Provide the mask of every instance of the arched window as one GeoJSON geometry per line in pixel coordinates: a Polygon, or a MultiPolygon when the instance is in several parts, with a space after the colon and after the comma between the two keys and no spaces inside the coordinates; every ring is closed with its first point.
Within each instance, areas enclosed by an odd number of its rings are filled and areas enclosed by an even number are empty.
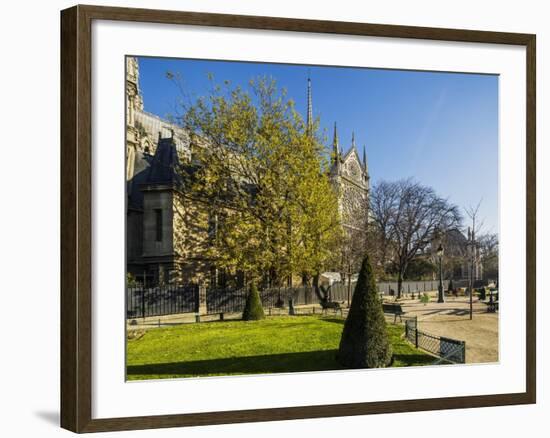
{"type": "Polygon", "coordinates": [[[144,139],[142,142],[142,148],[144,153],[147,154],[151,154],[152,152],[151,146],[149,141],[148,139],[144,139]]]}

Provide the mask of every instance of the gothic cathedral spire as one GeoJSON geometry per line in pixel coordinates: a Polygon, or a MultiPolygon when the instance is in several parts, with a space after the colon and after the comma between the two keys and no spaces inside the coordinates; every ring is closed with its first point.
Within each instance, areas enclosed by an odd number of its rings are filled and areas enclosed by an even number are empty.
{"type": "Polygon", "coordinates": [[[333,145],[332,143],[333,149],[332,158],[331,160],[332,164],[337,166],[340,160],[340,151],[338,138],[337,129],[337,125],[335,121],[334,124],[333,145]]]}
{"type": "Polygon", "coordinates": [[[363,166],[365,174],[368,172],[367,159],[366,152],[366,148],[364,144],[363,146],[363,166]]]}
{"type": "Polygon", "coordinates": [[[352,133],[352,142],[351,147],[356,149],[355,139],[355,135],[353,130],[352,133]]]}

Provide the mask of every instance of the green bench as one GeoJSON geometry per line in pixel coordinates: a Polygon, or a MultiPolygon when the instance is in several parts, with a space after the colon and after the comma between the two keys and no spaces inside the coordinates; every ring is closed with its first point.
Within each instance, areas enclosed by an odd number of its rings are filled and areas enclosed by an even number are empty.
{"type": "Polygon", "coordinates": [[[383,303],[382,305],[384,314],[385,313],[392,314],[394,315],[394,323],[396,322],[396,318],[399,317],[401,322],[402,320],[402,316],[405,313],[402,308],[401,304],[391,303],[383,303]]]}

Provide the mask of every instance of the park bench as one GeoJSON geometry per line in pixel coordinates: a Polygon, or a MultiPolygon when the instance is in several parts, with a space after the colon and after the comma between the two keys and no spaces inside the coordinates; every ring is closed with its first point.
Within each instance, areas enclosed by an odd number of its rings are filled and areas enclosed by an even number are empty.
{"type": "Polygon", "coordinates": [[[329,309],[334,309],[334,310],[335,315],[339,310],[342,316],[343,316],[343,311],[341,306],[340,303],[332,301],[320,301],[320,304],[322,308],[322,313],[327,313],[329,309]]]}
{"type": "Polygon", "coordinates": [[[401,322],[402,320],[402,316],[405,313],[402,308],[401,304],[391,303],[383,303],[382,305],[384,314],[385,313],[392,314],[394,315],[394,323],[396,322],[396,318],[399,316],[401,322]]]}

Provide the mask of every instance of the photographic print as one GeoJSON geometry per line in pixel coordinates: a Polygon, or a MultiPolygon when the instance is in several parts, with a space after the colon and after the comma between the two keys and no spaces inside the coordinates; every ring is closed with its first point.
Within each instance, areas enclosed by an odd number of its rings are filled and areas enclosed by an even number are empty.
{"type": "Polygon", "coordinates": [[[61,12],[61,426],[74,432],[95,432],[530,404],[536,401],[536,35],[520,33],[78,5],[61,12]]]}
{"type": "Polygon", "coordinates": [[[393,367],[448,366],[499,362],[499,232],[498,75],[464,73],[126,56],[126,169],[126,239],[126,379],[134,380],[327,371],[393,367]]]}

